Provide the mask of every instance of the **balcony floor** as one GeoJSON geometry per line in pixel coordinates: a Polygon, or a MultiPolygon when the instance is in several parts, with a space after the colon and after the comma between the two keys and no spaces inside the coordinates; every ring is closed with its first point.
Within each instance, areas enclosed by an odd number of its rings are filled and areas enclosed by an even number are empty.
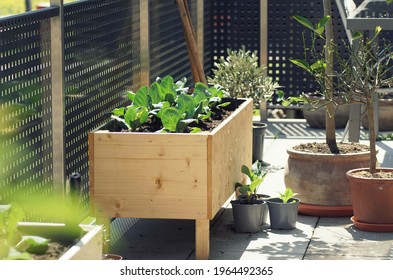
{"type": "MultiPolygon", "coordinates": [[[[260,232],[255,234],[241,234],[234,231],[231,205],[227,203],[222,210],[211,223],[210,252],[210,259],[219,260],[279,260],[300,259],[313,260],[320,259],[324,260],[359,259],[393,259],[393,233],[375,233],[358,230],[353,227],[350,217],[318,217],[299,215],[296,229],[287,231],[271,230],[268,226],[260,232]]],[[[163,220],[122,218],[112,221],[112,243],[111,252],[119,254],[128,260],[180,260],[195,259],[194,234],[195,228],[194,221],[182,220],[163,220]]],[[[264,161],[273,167],[273,171],[268,174],[259,192],[275,196],[280,191],[284,189],[283,169],[287,159],[286,149],[302,142],[309,141],[324,141],[324,130],[310,129],[303,120],[271,119],[266,133],[264,145],[264,161]]],[[[393,141],[382,141],[377,142],[379,150],[378,157],[381,166],[393,167],[393,141]]],[[[361,131],[361,139],[365,139],[367,132],[361,131]]],[[[343,130],[338,130],[337,134],[339,138],[343,135],[343,130]]]]}

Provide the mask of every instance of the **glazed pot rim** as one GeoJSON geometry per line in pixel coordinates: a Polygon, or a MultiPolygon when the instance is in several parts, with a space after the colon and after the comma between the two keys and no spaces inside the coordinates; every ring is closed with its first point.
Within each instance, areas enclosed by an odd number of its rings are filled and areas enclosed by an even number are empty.
{"type": "MultiPolygon", "coordinates": [[[[346,173],[346,177],[351,179],[352,180],[364,180],[381,181],[379,182],[388,181],[393,181],[393,178],[372,178],[358,177],[351,175],[354,173],[361,171],[369,171],[369,168],[367,167],[365,168],[359,168],[348,170],[346,173]]],[[[388,171],[393,172],[393,168],[385,167],[380,167],[375,169],[378,171],[388,171]]]]}

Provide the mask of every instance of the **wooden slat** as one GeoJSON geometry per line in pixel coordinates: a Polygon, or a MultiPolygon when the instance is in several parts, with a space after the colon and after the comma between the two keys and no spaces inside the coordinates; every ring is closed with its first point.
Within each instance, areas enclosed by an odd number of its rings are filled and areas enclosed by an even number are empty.
{"type": "Polygon", "coordinates": [[[212,167],[208,177],[209,184],[208,191],[211,197],[211,210],[209,218],[212,219],[226,201],[234,192],[234,186],[237,181],[242,181],[244,177],[239,170],[243,164],[250,166],[252,163],[252,113],[253,109],[252,102],[246,102],[241,105],[245,108],[236,115],[231,115],[231,119],[227,119],[222,128],[218,130],[210,136],[209,143],[209,149],[208,154],[212,154],[211,162],[207,165],[212,167]],[[217,187],[221,190],[216,191],[217,187]]]}
{"type": "Polygon", "coordinates": [[[196,228],[195,234],[196,234],[195,238],[196,240],[195,244],[196,248],[195,247],[196,259],[199,260],[206,260],[209,258],[210,246],[210,237],[209,239],[210,231],[210,221],[206,219],[202,219],[204,220],[196,220],[195,228],[196,228]]]}
{"type": "Polygon", "coordinates": [[[102,260],[103,247],[103,243],[102,226],[96,225],[91,227],[87,233],[58,260],[102,260]]]}
{"type": "Polygon", "coordinates": [[[105,133],[101,132],[95,134],[94,163],[94,191],[95,201],[106,214],[113,217],[163,218],[173,218],[190,219],[207,216],[206,209],[207,202],[206,195],[206,168],[207,135],[173,134],[153,134],[105,133]]]}
{"type": "Polygon", "coordinates": [[[248,100],[240,105],[240,109],[233,114],[211,133],[189,134],[120,133],[110,133],[106,131],[97,131],[89,139],[89,145],[95,145],[90,151],[92,157],[90,161],[91,175],[91,190],[94,202],[105,216],[112,217],[162,218],[187,219],[212,219],[224,203],[234,193],[234,182],[242,179],[240,168],[242,164],[251,164],[252,134],[252,100],[248,100]]]}

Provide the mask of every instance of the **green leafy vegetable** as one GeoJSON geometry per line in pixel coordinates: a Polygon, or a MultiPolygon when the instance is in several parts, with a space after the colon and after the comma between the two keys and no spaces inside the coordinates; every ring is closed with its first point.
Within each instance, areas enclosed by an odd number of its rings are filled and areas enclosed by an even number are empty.
{"type": "MultiPolygon", "coordinates": [[[[284,202],[282,203],[286,203],[290,202],[290,201],[293,197],[297,195],[297,193],[294,193],[292,189],[290,188],[286,188],[284,192],[284,193],[279,192],[279,198],[284,202]]],[[[295,202],[296,201],[291,201],[291,203],[295,202]]]]}

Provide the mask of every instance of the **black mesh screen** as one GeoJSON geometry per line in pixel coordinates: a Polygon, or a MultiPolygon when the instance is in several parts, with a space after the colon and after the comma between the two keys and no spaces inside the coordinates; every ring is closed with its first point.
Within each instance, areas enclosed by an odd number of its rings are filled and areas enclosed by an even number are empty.
{"type": "MultiPolygon", "coordinates": [[[[299,15],[307,18],[315,23],[323,17],[323,5],[322,1],[314,1],[310,0],[304,1],[294,1],[277,0],[273,1],[268,1],[268,72],[271,77],[278,81],[287,95],[296,96],[303,92],[314,92],[317,86],[312,77],[304,71],[287,60],[293,58],[303,58],[303,50],[302,31],[305,29],[291,17],[294,15],[299,15]]],[[[332,10],[332,19],[335,36],[335,42],[342,46],[343,40],[347,40],[347,36],[339,14],[339,12],[333,1],[332,10]]],[[[319,49],[322,50],[322,46],[318,45],[319,49]]]]}
{"type": "Polygon", "coordinates": [[[211,61],[212,65],[220,56],[226,56],[228,47],[235,50],[242,48],[240,47],[244,44],[248,50],[259,52],[260,46],[260,1],[247,1],[233,0],[225,1],[213,0],[211,3],[211,19],[212,29],[211,40],[212,48],[211,61]]]}
{"type": "Polygon", "coordinates": [[[206,77],[210,75],[211,73],[211,69],[212,59],[211,61],[213,51],[211,47],[212,45],[212,39],[211,35],[212,31],[211,20],[210,14],[211,16],[211,1],[209,0],[204,0],[204,50],[203,54],[204,68],[205,75],[206,77]]]}
{"type": "Polygon", "coordinates": [[[128,89],[136,90],[140,85],[139,2],[138,0],[99,0],[95,1],[86,1],[65,6],[64,12],[65,24],[65,57],[66,133],[66,169],[67,175],[76,172],[81,173],[83,187],[87,199],[88,173],[88,145],[87,140],[88,132],[108,120],[108,113],[115,108],[123,105],[128,100],[125,95],[128,89]]]}
{"type": "MultiPolygon", "coordinates": [[[[186,77],[188,82],[192,83],[191,66],[189,60],[180,14],[176,1],[170,0],[149,0],[150,34],[150,79],[153,83],[157,77],[163,77],[167,75],[171,75],[175,81],[180,79],[186,77]]],[[[195,20],[195,12],[196,0],[188,2],[193,21],[195,20]]]]}
{"type": "Polygon", "coordinates": [[[11,195],[31,195],[40,196],[53,192],[52,159],[53,155],[52,150],[51,105],[50,18],[59,14],[57,7],[42,11],[6,18],[0,20],[0,141],[0,202],[11,195]]]}

